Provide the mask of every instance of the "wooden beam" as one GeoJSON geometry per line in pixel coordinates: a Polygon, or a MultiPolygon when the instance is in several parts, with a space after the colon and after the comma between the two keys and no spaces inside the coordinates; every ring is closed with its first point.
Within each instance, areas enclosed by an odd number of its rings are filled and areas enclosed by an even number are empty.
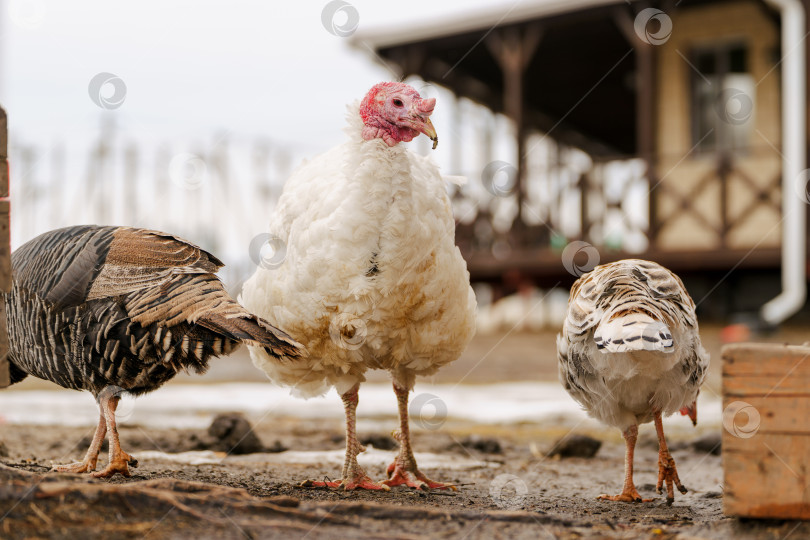
{"type": "MultiPolygon", "coordinates": [[[[0,291],[7,293],[11,291],[11,260],[9,218],[10,218],[8,152],[8,140],[7,117],[5,110],[0,107],[0,291]]],[[[10,385],[10,379],[8,358],[9,348],[5,304],[4,300],[0,304],[0,389],[10,385]]]]}
{"type": "Polygon", "coordinates": [[[512,27],[494,30],[485,40],[486,46],[499,65],[503,75],[504,95],[504,110],[507,116],[512,119],[515,125],[515,134],[517,150],[517,184],[516,189],[518,209],[517,217],[513,227],[519,243],[521,242],[521,232],[524,226],[523,215],[523,202],[526,196],[526,167],[525,150],[526,134],[524,84],[525,72],[536,52],[542,37],[542,28],[534,23],[519,27],[512,27]]]}
{"type": "MultiPolygon", "coordinates": [[[[629,258],[641,258],[656,261],[677,273],[690,273],[714,271],[725,272],[732,266],[738,264],[737,270],[743,271],[749,269],[776,270],[780,267],[781,251],[777,246],[772,248],[740,249],[653,250],[641,253],[606,250],[599,252],[599,259],[601,264],[629,258]]],[[[571,278],[560,262],[560,252],[552,249],[515,249],[507,260],[496,259],[490,251],[474,251],[464,254],[473,281],[500,280],[505,272],[512,270],[518,270],[539,280],[554,281],[571,278]]]]}
{"type": "MultiPolygon", "coordinates": [[[[636,57],[636,74],[635,81],[636,103],[636,150],[638,155],[646,164],[646,176],[648,181],[650,198],[649,209],[649,226],[647,235],[650,249],[655,246],[660,228],[658,223],[657,194],[656,187],[658,183],[655,165],[655,95],[656,88],[655,73],[655,53],[654,46],[640,39],[636,34],[634,26],[634,18],[637,13],[624,6],[620,6],[613,10],[613,19],[617,26],[633,49],[636,57]]],[[[636,8],[640,10],[649,7],[647,3],[642,3],[636,8]]]]}

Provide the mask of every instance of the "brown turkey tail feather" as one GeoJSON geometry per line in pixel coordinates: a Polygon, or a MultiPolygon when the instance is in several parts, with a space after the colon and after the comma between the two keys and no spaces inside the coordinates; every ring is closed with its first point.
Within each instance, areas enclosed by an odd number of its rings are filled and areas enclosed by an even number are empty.
{"type": "Polygon", "coordinates": [[[260,318],[252,315],[233,317],[227,317],[220,314],[209,314],[196,321],[199,325],[221,334],[228,338],[251,345],[263,347],[267,353],[274,357],[281,359],[297,358],[305,355],[305,350],[303,346],[291,338],[289,335],[260,318]]]}

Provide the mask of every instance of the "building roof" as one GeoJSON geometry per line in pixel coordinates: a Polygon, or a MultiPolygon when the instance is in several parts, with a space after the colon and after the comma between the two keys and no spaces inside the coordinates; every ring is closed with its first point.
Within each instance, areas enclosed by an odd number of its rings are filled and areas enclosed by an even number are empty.
{"type": "Polygon", "coordinates": [[[457,96],[469,98],[497,112],[505,112],[503,71],[485,42],[494,28],[531,24],[542,20],[542,39],[525,73],[523,119],[529,128],[545,132],[553,130],[555,139],[585,149],[595,155],[627,155],[636,151],[636,131],[635,90],[631,83],[636,62],[631,44],[617,25],[614,16],[617,9],[630,9],[624,0],[536,0],[523,4],[502,5],[485,10],[458,13],[422,22],[358,31],[351,37],[353,46],[367,51],[374,50],[378,59],[398,65],[402,76],[414,75],[450,88],[457,96]]]}
{"type": "Polygon", "coordinates": [[[427,40],[455,34],[459,34],[536,19],[540,19],[598,7],[623,4],[627,4],[632,0],[536,0],[525,3],[517,2],[511,4],[504,4],[468,12],[459,12],[452,15],[438,18],[432,17],[424,21],[401,24],[379,26],[365,30],[361,28],[351,36],[350,42],[353,46],[364,48],[369,45],[375,48],[382,48],[427,40]]]}

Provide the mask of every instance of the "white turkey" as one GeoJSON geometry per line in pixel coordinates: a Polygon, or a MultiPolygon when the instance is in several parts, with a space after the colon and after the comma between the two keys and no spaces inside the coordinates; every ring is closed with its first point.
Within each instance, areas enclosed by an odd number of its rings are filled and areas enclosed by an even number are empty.
{"type": "Polygon", "coordinates": [[[409,439],[408,396],[417,376],[429,375],[460,356],[473,335],[475,324],[475,300],[465,262],[454,242],[454,221],[444,181],[433,161],[409,152],[399,144],[423,134],[438,141],[430,118],[436,99],[422,99],[416,90],[404,83],[379,83],[372,88],[359,105],[349,106],[346,142],[302,165],[287,181],[268,230],[276,244],[285,246],[286,256],[281,264],[260,266],[244,286],[241,299],[248,309],[284,328],[309,351],[309,360],[281,366],[260,348],[250,347],[253,362],[277,384],[293,388],[293,394],[302,397],[320,396],[334,386],[344,402],[346,421],[346,457],[341,480],[334,482],[307,482],[309,486],[378,489],[404,484],[414,488],[443,488],[451,485],[430,480],[418,469],[409,439]],[[383,483],[374,482],[357,463],[357,455],[364,450],[357,440],[355,425],[359,388],[370,368],[390,371],[400,416],[400,453],[387,470],[388,477],[383,483]]]}
{"type": "Polygon", "coordinates": [[[560,379],[568,392],[592,416],[621,430],[626,443],[625,479],[622,493],[613,496],[601,495],[602,499],[629,502],[643,501],[633,482],[633,457],[639,424],[654,421],[659,441],[659,473],[656,489],[661,494],[662,485],[666,484],[668,503],[674,500],[673,484],[684,494],[687,490],[681,484],[674,461],[668,450],[661,418],[678,411],[697,422],[696,399],[709,363],[709,356],[701,344],[694,304],[677,275],[654,262],[630,259],[598,266],[575,282],[571,290],[567,315],[562,331],[557,340],[560,379]]]}
{"type": "Polygon", "coordinates": [[[124,392],[137,396],[156,389],[182,370],[206,371],[210,357],[231,353],[241,342],[259,345],[271,361],[293,361],[304,353],[298,344],[283,332],[247,312],[228,295],[215,273],[223,264],[214,256],[179,238],[161,232],[123,227],[77,226],[47,232],[27,242],[12,254],[13,288],[5,297],[10,345],[9,353],[11,382],[16,383],[30,375],[53,382],[66,388],[90,391],[97,400],[101,414],[93,440],[82,462],[55,468],[61,472],[93,473],[105,434],[109,434],[109,462],[106,468],[92,476],[130,475],[128,466],[137,466],[137,461],[121,449],[115,418],[117,405],[124,392]]]}

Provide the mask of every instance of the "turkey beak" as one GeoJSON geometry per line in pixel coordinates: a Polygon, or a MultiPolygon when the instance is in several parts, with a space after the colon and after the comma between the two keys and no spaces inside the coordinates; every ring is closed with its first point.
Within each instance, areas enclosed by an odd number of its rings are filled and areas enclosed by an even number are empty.
{"type": "Polygon", "coordinates": [[[435,129],[429,117],[435,108],[436,98],[428,98],[426,99],[416,99],[411,111],[412,115],[412,120],[416,129],[430,138],[433,142],[433,149],[435,150],[438,144],[438,137],[435,129]]]}
{"type": "Polygon", "coordinates": [[[694,427],[697,423],[697,409],[696,402],[693,402],[691,406],[682,407],[679,411],[682,415],[687,416],[691,419],[694,427]]]}
{"type": "Polygon", "coordinates": [[[435,129],[429,117],[424,120],[422,129],[420,131],[430,138],[433,142],[432,150],[436,150],[438,143],[438,137],[435,129]]]}
{"type": "Polygon", "coordinates": [[[415,129],[429,137],[433,142],[432,150],[433,148],[435,150],[438,144],[438,137],[435,129],[429,117],[422,115],[416,114],[412,116],[412,122],[415,129]]]}

